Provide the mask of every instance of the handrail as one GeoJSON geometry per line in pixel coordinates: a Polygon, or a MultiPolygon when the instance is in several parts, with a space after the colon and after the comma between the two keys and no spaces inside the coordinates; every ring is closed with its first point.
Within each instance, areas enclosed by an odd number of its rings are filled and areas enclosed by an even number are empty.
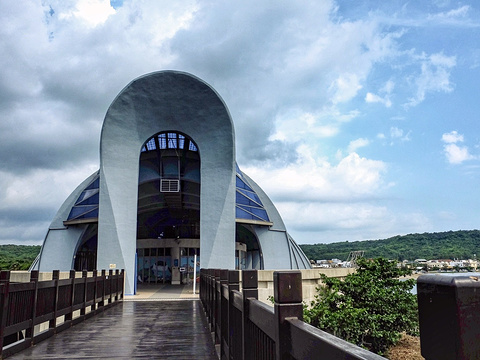
{"type": "Polygon", "coordinates": [[[53,271],[51,280],[39,281],[39,272],[35,270],[30,272],[30,282],[10,282],[11,271],[0,271],[0,358],[3,359],[31,346],[84,320],[99,313],[123,300],[124,282],[124,271],[103,270],[99,276],[96,270],[90,278],[85,270],[81,278],[77,278],[74,270],[70,271],[68,279],[60,279],[58,270],[53,271]]]}
{"type": "Polygon", "coordinates": [[[303,322],[302,286],[301,271],[274,271],[274,308],[270,307],[258,300],[258,274],[256,270],[234,270],[200,269],[200,298],[210,326],[215,342],[219,349],[219,360],[299,360],[303,359],[322,360],[350,359],[355,360],[380,360],[385,358],[329,334],[303,322]],[[242,278],[242,292],[239,291],[240,273],[242,278]]]}

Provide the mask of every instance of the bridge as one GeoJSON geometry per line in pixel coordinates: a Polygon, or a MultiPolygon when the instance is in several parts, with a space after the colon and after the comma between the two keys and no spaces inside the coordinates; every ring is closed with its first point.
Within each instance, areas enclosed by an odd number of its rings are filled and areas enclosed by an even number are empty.
{"type": "MultiPolygon", "coordinates": [[[[46,275],[33,271],[30,275],[30,281],[22,283],[11,281],[9,271],[0,271],[0,358],[19,359],[82,359],[86,358],[119,359],[226,359],[237,360],[274,359],[283,360],[306,359],[331,360],[350,359],[377,360],[385,359],[302,322],[301,272],[297,271],[278,271],[274,273],[274,307],[270,306],[258,300],[258,274],[256,270],[234,271],[202,268],[200,280],[200,298],[173,296],[169,299],[154,297],[132,299],[123,295],[124,271],[94,272],[89,277],[86,272],[78,273],[72,272],[65,278],[56,270],[45,280],[40,279],[46,275]]],[[[458,280],[448,281],[443,278],[420,278],[418,282],[422,352],[426,359],[478,359],[480,348],[478,340],[478,278],[465,276],[458,280]],[[437,327],[439,323],[431,320],[443,316],[454,328],[443,331],[437,327]],[[442,344],[434,340],[442,337],[442,344]],[[468,324],[468,329],[462,328],[462,324],[468,324]]]]}

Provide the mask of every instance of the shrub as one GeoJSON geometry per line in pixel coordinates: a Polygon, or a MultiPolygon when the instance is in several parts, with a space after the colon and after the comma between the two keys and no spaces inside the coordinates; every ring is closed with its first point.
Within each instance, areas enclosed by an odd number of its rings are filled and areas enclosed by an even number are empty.
{"type": "Polygon", "coordinates": [[[383,258],[378,258],[373,260],[359,259],[357,263],[358,267],[356,272],[345,277],[345,279],[329,278],[322,274],[322,280],[325,285],[320,287],[314,301],[304,309],[304,321],[332,334],[379,354],[383,354],[400,339],[402,331],[414,335],[418,335],[418,310],[416,296],[410,292],[415,283],[415,279],[401,280],[402,276],[410,274],[410,270],[398,268],[395,263],[383,258]]]}

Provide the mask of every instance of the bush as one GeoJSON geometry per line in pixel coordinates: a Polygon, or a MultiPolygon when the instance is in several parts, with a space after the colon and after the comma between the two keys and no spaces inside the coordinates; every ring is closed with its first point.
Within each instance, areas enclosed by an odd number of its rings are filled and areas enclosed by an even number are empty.
{"type": "Polygon", "coordinates": [[[406,332],[412,335],[418,335],[418,310],[416,296],[410,292],[415,283],[415,279],[399,280],[402,276],[410,274],[410,270],[397,268],[395,263],[382,258],[371,260],[359,259],[357,263],[359,267],[355,273],[349,275],[343,280],[335,278],[329,278],[322,274],[322,280],[325,286],[320,287],[314,301],[304,309],[304,321],[332,334],[376,353],[383,354],[401,338],[401,333],[406,332]]]}

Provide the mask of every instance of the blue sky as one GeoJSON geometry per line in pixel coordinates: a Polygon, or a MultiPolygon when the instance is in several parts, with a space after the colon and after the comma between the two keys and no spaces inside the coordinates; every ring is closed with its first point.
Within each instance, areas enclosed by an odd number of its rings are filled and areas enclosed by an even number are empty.
{"type": "Polygon", "coordinates": [[[106,110],[118,92],[134,78],[153,71],[171,69],[190,72],[213,86],[226,102],[235,123],[238,165],[268,193],[281,213],[289,231],[299,244],[378,239],[400,234],[479,228],[480,126],[478,98],[480,82],[480,3],[473,1],[302,1],[245,1],[238,3],[219,1],[157,1],[45,0],[41,1],[0,2],[0,220],[0,243],[40,244],[57,209],[76,186],[99,167],[98,151],[101,126],[106,110]]]}

